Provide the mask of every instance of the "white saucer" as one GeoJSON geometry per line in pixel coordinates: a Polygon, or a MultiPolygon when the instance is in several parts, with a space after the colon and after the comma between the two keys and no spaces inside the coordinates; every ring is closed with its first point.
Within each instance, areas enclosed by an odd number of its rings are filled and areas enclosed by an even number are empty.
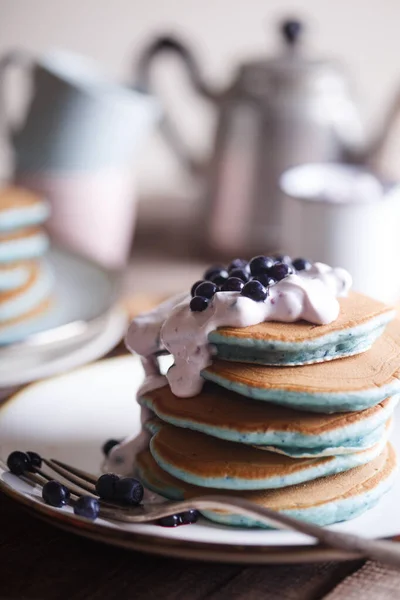
{"type": "Polygon", "coordinates": [[[86,259],[54,247],[49,253],[48,260],[55,278],[53,307],[48,313],[29,327],[24,328],[24,337],[11,344],[0,347],[0,388],[12,387],[68,370],[102,357],[122,339],[127,326],[127,316],[123,310],[116,305],[119,287],[119,276],[115,273],[107,271],[86,259]]]}
{"type": "MultiPolygon", "coordinates": [[[[37,451],[47,457],[56,458],[98,474],[102,460],[101,445],[109,438],[121,438],[139,431],[139,409],[134,399],[143,374],[139,359],[128,356],[102,361],[61,376],[31,385],[17,394],[0,408],[0,457],[4,462],[10,452],[17,449],[37,451]]],[[[172,556],[218,561],[258,563],[279,562],[296,562],[353,558],[338,551],[315,546],[310,538],[288,531],[249,530],[220,526],[201,519],[199,524],[171,529],[150,524],[140,525],[113,523],[100,520],[93,523],[75,517],[69,509],[56,510],[43,504],[38,491],[0,467],[0,489],[50,523],[88,537],[127,548],[172,556]]],[[[338,530],[374,538],[397,536],[400,532],[400,477],[394,487],[375,508],[356,519],[332,527],[338,530]]],[[[400,414],[398,411],[392,439],[395,446],[400,451],[400,414]]]]}

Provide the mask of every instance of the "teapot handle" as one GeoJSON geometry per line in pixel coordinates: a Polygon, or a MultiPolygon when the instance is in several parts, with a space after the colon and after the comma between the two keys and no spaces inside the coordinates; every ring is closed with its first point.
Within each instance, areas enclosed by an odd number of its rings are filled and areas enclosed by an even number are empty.
{"type": "MultiPolygon", "coordinates": [[[[219,94],[212,90],[203,79],[197,60],[190,50],[180,40],[170,36],[161,36],[150,43],[140,56],[137,66],[137,74],[136,83],[138,88],[147,92],[151,88],[150,81],[150,72],[153,61],[157,56],[166,52],[172,52],[178,55],[183,62],[185,66],[192,84],[201,96],[214,103],[218,100],[219,94]]],[[[165,138],[177,157],[189,172],[196,176],[202,171],[202,167],[199,163],[191,154],[186,143],[184,142],[175,125],[168,115],[164,114],[160,125],[162,133],[165,138]]]]}

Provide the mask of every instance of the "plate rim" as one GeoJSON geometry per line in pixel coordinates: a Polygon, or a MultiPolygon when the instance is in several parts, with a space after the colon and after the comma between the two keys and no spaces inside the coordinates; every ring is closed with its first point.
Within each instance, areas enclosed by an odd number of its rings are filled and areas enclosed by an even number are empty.
{"type": "Polygon", "coordinates": [[[110,545],[151,554],[190,560],[200,560],[208,562],[226,562],[244,564],[263,564],[316,562],[333,560],[344,561],[359,559],[361,555],[323,547],[319,544],[311,545],[273,545],[269,546],[213,543],[177,539],[128,531],[122,528],[113,528],[103,527],[94,522],[63,511],[54,509],[16,490],[0,479],[0,491],[20,505],[29,513],[50,525],[80,536],[110,545]]]}
{"type": "MultiPolygon", "coordinates": [[[[15,489],[0,478],[0,491],[32,515],[51,525],[79,536],[110,545],[154,555],[210,562],[227,562],[237,564],[289,564],[328,561],[348,561],[362,558],[359,554],[326,547],[320,544],[269,545],[253,544],[247,545],[216,542],[210,542],[177,539],[127,530],[122,527],[107,527],[61,510],[57,510],[15,489]]],[[[0,414],[29,389],[50,381],[104,363],[119,362],[131,356],[129,353],[118,356],[94,361],[72,370],[30,383],[13,393],[0,404],[0,414]]],[[[396,535],[381,539],[400,541],[400,535],[396,535]]],[[[6,472],[4,462],[0,460],[0,474],[6,472]]]]}

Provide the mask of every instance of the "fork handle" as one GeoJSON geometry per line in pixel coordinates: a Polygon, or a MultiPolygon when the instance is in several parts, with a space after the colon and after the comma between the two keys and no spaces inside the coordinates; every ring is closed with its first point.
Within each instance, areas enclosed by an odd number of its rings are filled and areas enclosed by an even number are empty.
{"type": "Polygon", "coordinates": [[[241,498],[229,499],[223,496],[209,495],[195,501],[186,501],[199,510],[206,510],[217,509],[235,511],[270,526],[272,525],[282,529],[294,530],[314,538],[326,546],[342,550],[348,553],[376,560],[400,568],[400,545],[392,541],[367,539],[356,535],[339,532],[297,519],[285,514],[257,505],[241,498]]]}

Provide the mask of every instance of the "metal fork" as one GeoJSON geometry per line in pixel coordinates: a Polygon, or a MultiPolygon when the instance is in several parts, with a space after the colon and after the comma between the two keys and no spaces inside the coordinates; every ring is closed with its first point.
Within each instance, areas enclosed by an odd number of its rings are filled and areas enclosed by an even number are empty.
{"type": "MultiPolygon", "coordinates": [[[[282,529],[293,530],[314,538],[325,546],[343,551],[349,554],[350,559],[358,556],[373,559],[400,568],[400,544],[392,541],[367,539],[356,535],[339,532],[308,523],[240,498],[232,498],[226,495],[215,494],[196,497],[181,501],[167,501],[160,503],[147,503],[134,507],[110,503],[100,500],[100,517],[110,520],[131,523],[145,523],[192,509],[203,511],[212,510],[221,510],[233,512],[250,518],[266,525],[282,529]]],[[[60,461],[53,459],[43,459],[43,463],[67,481],[73,504],[81,495],[89,495],[97,497],[95,486],[97,478],[91,474],[60,461]]],[[[22,476],[29,481],[42,486],[53,477],[41,469],[36,468],[34,473],[26,473],[22,476]]]]}

